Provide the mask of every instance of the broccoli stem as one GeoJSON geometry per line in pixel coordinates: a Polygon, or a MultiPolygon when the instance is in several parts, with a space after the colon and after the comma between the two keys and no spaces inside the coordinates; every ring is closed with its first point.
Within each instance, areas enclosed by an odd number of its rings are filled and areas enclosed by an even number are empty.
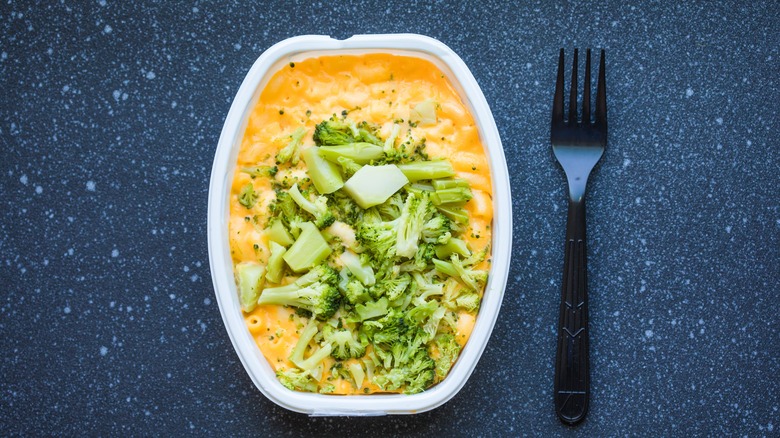
{"type": "Polygon", "coordinates": [[[337,164],[340,157],[351,159],[356,163],[362,165],[367,164],[373,160],[378,160],[384,156],[384,152],[383,147],[369,143],[363,142],[356,142],[343,145],[331,146],[321,146],[318,148],[322,156],[328,160],[337,164]]]}
{"type": "Polygon", "coordinates": [[[331,254],[332,250],[314,224],[310,222],[305,222],[300,225],[301,229],[300,235],[283,257],[285,261],[292,270],[296,272],[300,272],[318,264],[324,260],[331,254]]]}
{"type": "Polygon", "coordinates": [[[312,317],[301,332],[298,340],[289,358],[291,362],[300,367],[300,363],[302,363],[304,359],[304,354],[311,340],[318,333],[318,325],[312,317]]]}
{"type": "Polygon", "coordinates": [[[466,242],[460,239],[454,238],[450,238],[447,243],[436,246],[435,250],[437,258],[444,259],[449,258],[451,254],[455,253],[465,257],[471,256],[471,253],[467,246],[466,242]]]}
{"type": "Polygon", "coordinates": [[[365,377],[365,373],[362,367],[359,363],[355,362],[356,363],[351,363],[348,367],[354,381],[356,390],[362,387],[365,377]]]}
{"type": "Polygon", "coordinates": [[[438,205],[437,207],[440,212],[452,220],[460,224],[467,224],[469,220],[468,212],[463,208],[459,206],[455,205],[438,205]]]}
{"type": "Polygon", "coordinates": [[[435,191],[431,196],[432,202],[436,205],[462,203],[472,199],[473,195],[469,188],[461,187],[455,187],[435,191]]]}
{"type": "Polygon", "coordinates": [[[320,148],[316,147],[312,147],[302,151],[302,157],[307,166],[308,173],[315,187],[319,193],[324,194],[332,193],[341,188],[344,184],[338,166],[334,163],[325,159],[321,153],[320,148]]]}
{"type": "Polygon", "coordinates": [[[451,177],[455,175],[455,172],[451,164],[448,160],[435,160],[433,161],[417,161],[398,165],[398,167],[410,181],[414,182],[420,180],[424,180],[451,177]]]}
{"type": "Polygon", "coordinates": [[[265,277],[267,280],[273,283],[280,283],[284,270],[284,261],[283,257],[287,250],[285,247],[273,241],[269,243],[271,254],[267,266],[267,271],[265,277]]]}
{"type": "Polygon", "coordinates": [[[266,234],[270,242],[274,242],[285,247],[291,246],[294,242],[293,238],[287,230],[282,221],[277,219],[273,221],[273,224],[266,230],[266,234]]]}
{"type": "Polygon", "coordinates": [[[440,272],[446,275],[453,277],[459,277],[458,272],[452,263],[433,258],[432,261],[436,269],[440,272]]]}
{"type": "Polygon", "coordinates": [[[441,190],[455,188],[459,187],[470,188],[470,185],[467,180],[460,178],[454,178],[450,179],[437,179],[432,181],[432,185],[435,190],[441,190]]]}

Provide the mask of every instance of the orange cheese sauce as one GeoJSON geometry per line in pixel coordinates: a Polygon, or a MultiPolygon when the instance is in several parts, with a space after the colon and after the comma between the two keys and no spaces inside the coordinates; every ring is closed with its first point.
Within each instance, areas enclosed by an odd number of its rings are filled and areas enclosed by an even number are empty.
{"type": "MultiPolygon", "coordinates": [[[[403,122],[399,140],[410,134],[417,139],[426,138],[426,154],[433,158],[447,158],[452,164],[458,176],[469,181],[474,197],[465,206],[470,215],[469,228],[461,235],[475,252],[483,249],[491,242],[492,204],[492,188],[488,163],[475,122],[467,107],[443,73],[431,62],[418,58],[386,54],[319,56],[284,66],[271,77],[249,118],[237,161],[237,170],[231,188],[229,228],[230,246],[234,265],[245,260],[266,264],[269,254],[267,237],[263,234],[269,203],[276,197],[266,178],[253,178],[238,170],[243,167],[275,164],[275,155],[289,140],[289,135],[302,125],[308,130],[301,149],[314,146],[312,134],[317,123],[345,110],[349,110],[349,118],[356,121],[367,121],[381,127],[380,136],[387,139],[396,119],[409,120],[410,110],[419,103],[430,99],[437,103],[437,123],[412,127],[403,122]],[[237,201],[238,195],[248,182],[260,196],[255,206],[249,211],[237,201]]],[[[292,367],[289,356],[298,339],[298,331],[303,325],[292,309],[276,306],[259,306],[249,313],[245,313],[246,324],[263,354],[275,370],[292,367]]],[[[456,338],[463,347],[473,330],[475,317],[463,311],[458,321],[456,338]]],[[[362,388],[356,389],[348,382],[339,379],[331,382],[336,386],[335,394],[351,394],[380,391],[366,379],[362,388]]],[[[302,159],[294,173],[305,178],[305,165],[302,159]]],[[[326,362],[325,378],[332,363],[326,362]]],[[[286,172],[280,168],[277,180],[286,172]]],[[[488,269],[488,260],[479,268],[488,269]]]]}

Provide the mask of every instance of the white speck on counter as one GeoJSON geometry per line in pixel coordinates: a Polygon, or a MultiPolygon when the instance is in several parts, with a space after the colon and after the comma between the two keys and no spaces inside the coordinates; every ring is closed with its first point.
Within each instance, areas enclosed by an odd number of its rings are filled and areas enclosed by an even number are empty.
{"type": "Polygon", "coordinates": [[[111,253],[112,258],[115,258],[119,256],[119,251],[117,249],[113,249],[111,253]]]}
{"type": "Polygon", "coordinates": [[[86,189],[89,191],[94,192],[96,189],[96,184],[95,182],[90,180],[91,181],[87,181],[86,185],[86,189]]]}
{"type": "Polygon", "coordinates": [[[690,97],[693,96],[694,92],[693,89],[689,88],[686,91],[686,97],[690,97]]]}
{"type": "Polygon", "coordinates": [[[100,355],[102,356],[106,356],[108,352],[108,348],[104,346],[101,346],[100,349],[100,355]]]}

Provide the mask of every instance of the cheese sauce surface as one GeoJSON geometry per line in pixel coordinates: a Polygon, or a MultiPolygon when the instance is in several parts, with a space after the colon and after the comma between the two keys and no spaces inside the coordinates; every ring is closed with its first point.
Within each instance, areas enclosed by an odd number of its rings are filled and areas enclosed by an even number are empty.
{"type": "MultiPolygon", "coordinates": [[[[444,74],[433,63],[419,58],[388,54],[318,56],[286,65],[271,77],[250,116],[237,160],[237,168],[231,188],[229,226],[230,246],[234,265],[248,260],[265,265],[269,257],[268,240],[263,231],[268,215],[268,206],[276,197],[267,178],[254,178],[237,170],[244,167],[275,164],[275,154],[288,143],[291,133],[303,125],[307,130],[301,149],[314,146],[312,135],[316,124],[346,110],[353,121],[365,121],[380,126],[379,133],[383,139],[389,137],[394,121],[407,120],[414,105],[430,100],[437,104],[436,123],[412,127],[404,122],[400,139],[411,133],[414,138],[425,138],[426,152],[431,159],[446,158],[452,163],[458,177],[469,181],[474,198],[464,205],[470,216],[469,225],[462,237],[475,252],[483,249],[491,242],[492,202],[491,183],[488,163],[475,122],[467,107],[444,74]],[[258,195],[258,202],[249,210],[238,202],[238,195],[247,183],[252,183],[258,195]]],[[[273,305],[263,305],[244,315],[246,324],[260,349],[274,370],[293,367],[289,357],[303,325],[292,309],[273,305]]],[[[461,346],[465,345],[473,329],[475,316],[461,311],[456,336],[461,346]]],[[[348,382],[337,378],[333,394],[378,393],[379,388],[368,381],[359,392],[348,382]]],[[[305,178],[305,165],[302,159],[297,168],[289,172],[305,178]]],[[[329,357],[324,364],[327,371],[334,360],[329,357]]],[[[479,268],[486,269],[490,266],[487,259],[479,268]]]]}

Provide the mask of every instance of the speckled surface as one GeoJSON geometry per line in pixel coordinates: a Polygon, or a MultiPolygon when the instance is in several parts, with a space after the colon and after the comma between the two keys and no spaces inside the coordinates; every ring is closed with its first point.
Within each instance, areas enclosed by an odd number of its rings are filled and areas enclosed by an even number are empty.
{"type": "Polygon", "coordinates": [[[780,430],[777,371],[780,367],[777,278],[780,273],[779,131],[780,7],[777,2],[597,2],[588,5],[538,1],[512,7],[491,0],[455,7],[439,2],[348,2],[333,12],[326,3],[286,2],[250,7],[230,2],[163,2],[146,4],[105,0],[85,2],[4,2],[0,7],[0,278],[0,435],[164,434],[301,436],[323,434],[534,436],[705,435],[776,436],[780,430]],[[206,241],[206,201],[211,165],[222,123],[243,76],[259,54],[278,40],[298,34],[323,34],[344,38],[356,33],[421,32],[449,44],[469,65],[493,109],[509,161],[515,215],[513,265],[502,311],[486,352],[463,390],[442,408],[415,416],[372,418],[311,418],[276,407],[251,384],[230,344],[213,297],[206,241]],[[585,423],[573,430],[560,424],[552,411],[552,376],[566,206],[563,175],[550,153],[548,121],[558,48],[606,47],[610,133],[608,150],[590,183],[588,199],[592,384],[591,411],[585,423]]]}

